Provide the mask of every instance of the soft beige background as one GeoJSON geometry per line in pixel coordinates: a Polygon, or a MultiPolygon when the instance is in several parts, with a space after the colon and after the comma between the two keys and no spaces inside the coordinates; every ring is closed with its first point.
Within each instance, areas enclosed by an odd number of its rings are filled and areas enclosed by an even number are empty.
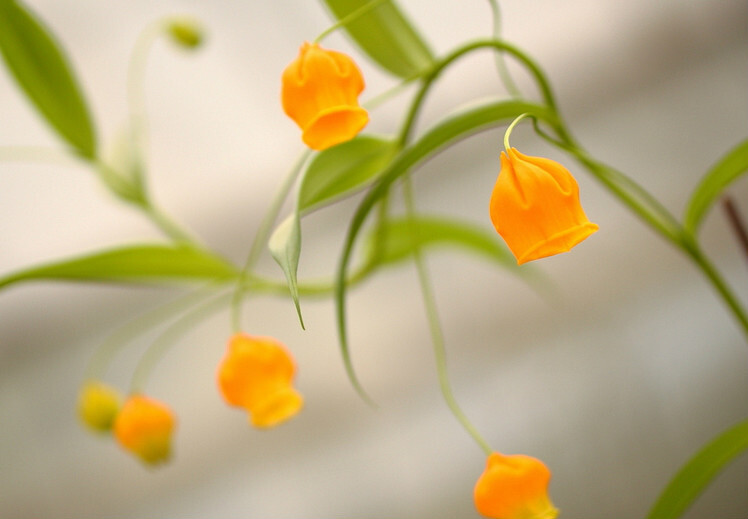
{"type": "MultiPolygon", "coordinates": [[[[148,471],[109,442],[83,432],[73,416],[77,387],[92,351],[117,326],[176,295],[177,291],[44,283],[16,286],[0,294],[0,518],[308,517],[476,517],[470,494],[485,458],[450,415],[440,396],[414,270],[409,265],[381,274],[351,294],[349,302],[352,354],[362,381],[381,407],[374,411],[359,400],[346,380],[338,352],[331,302],[304,301],[308,332],[300,331],[287,299],[255,298],[245,308],[246,331],[278,336],[292,348],[300,366],[299,386],[308,402],[302,415],[270,433],[249,429],[243,414],[223,405],[212,378],[230,329],[226,311],[195,327],[158,366],[147,390],[172,405],[180,419],[172,464],[148,471]]],[[[695,267],[636,220],[586,174],[565,158],[578,176],[586,212],[602,229],[572,253],[537,262],[556,283],[562,299],[551,306],[523,284],[482,261],[448,250],[428,256],[449,349],[451,378],[459,401],[496,450],[540,456],[553,471],[552,498],[568,519],[642,517],[673,473],[702,443],[748,415],[748,345],[733,321],[695,267]]],[[[188,12],[203,21],[209,34],[205,47],[191,56],[160,40],[149,61],[146,86],[150,114],[152,186],[158,201],[206,242],[236,262],[241,261],[273,190],[301,147],[297,130],[278,108],[278,76],[304,39],[312,39],[331,23],[324,9],[313,1],[168,1],[28,0],[65,44],[91,104],[103,144],[110,144],[126,117],[125,72],[129,53],[140,30],[159,16],[188,12]]],[[[740,0],[665,1],[535,0],[504,2],[505,35],[535,56],[550,74],[571,127],[592,153],[636,178],[678,215],[704,170],[748,132],[748,7],[740,0]]],[[[0,273],[84,251],[160,238],[141,216],[110,198],[90,172],[75,164],[0,162],[0,273]]],[[[420,168],[416,175],[419,208],[490,225],[485,207],[497,172],[502,129],[457,145],[420,168]]],[[[487,2],[401,0],[438,54],[491,30],[487,2]]],[[[429,100],[419,129],[465,101],[501,92],[489,53],[472,56],[449,72],[429,100]]],[[[2,69],[0,76],[0,145],[61,146],[2,69]]],[[[305,220],[301,276],[332,273],[352,202],[305,220]]],[[[748,457],[742,457],[720,476],[687,517],[745,517],[748,513],[748,457]]],[[[748,269],[717,209],[704,224],[703,237],[712,258],[729,276],[744,302],[748,299],[748,269]]],[[[394,84],[336,33],[325,43],[358,55],[368,81],[364,101],[394,84]]],[[[374,112],[370,132],[395,132],[408,94],[374,112]]],[[[117,359],[109,380],[124,386],[151,334],[117,359]]],[[[558,157],[523,125],[514,132],[513,143],[527,153],[558,157]]],[[[730,191],[748,216],[748,183],[743,179],[730,191]]],[[[279,273],[271,261],[264,262],[264,272],[279,273]]]]}

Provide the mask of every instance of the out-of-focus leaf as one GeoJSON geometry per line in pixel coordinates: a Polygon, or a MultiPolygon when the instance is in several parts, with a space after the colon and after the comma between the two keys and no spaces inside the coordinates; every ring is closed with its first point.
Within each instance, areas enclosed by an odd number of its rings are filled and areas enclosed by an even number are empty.
{"type": "Polygon", "coordinates": [[[0,0],[0,50],[10,70],[31,101],[57,132],[64,139],[84,157],[91,159],[96,156],[96,141],[92,123],[81,91],[62,50],[49,30],[45,28],[39,20],[16,0],[0,0]]]}
{"type": "Polygon", "coordinates": [[[681,516],[708,485],[728,463],[748,449],[748,419],[725,431],[708,443],[685,464],[670,482],[660,496],[648,515],[648,519],[675,519],[681,516]]]}
{"type": "MultiPolygon", "coordinates": [[[[423,72],[433,64],[434,56],[424,41],[405,17],[393,0],[384,2],[347,24],[343,27],[360,47],[377,63],[391,73],[405,79],[411,78],[423,72]]],[[[375,0],[323,0],[336,18],[340,20],[375,0]]]]}
{"type": "Polygon", "coordinates": [[[377,137],[361,135],[351,140],[318,153],[311,162],[302,179],[296,209],[301,214],[345,196],[366,186],[385,168],[396,152],[396,145],[394,141],[377,137]]]}
{"type": "Polygon", "coordinates": [[[410,146],[397,155],[361,201],[351,221],[342,251],[335,282],[336,317],[341,351],[346,371],[353,386],[364,399],[368,398],[356,376],[351,360],[348,346],[345,309],[348,269],[355,242],[369,213],[378,201],[386,194],[393,183],[417,164],[433,154],[462,139],[481,130],[512,120],[522,114],[527,113],[552,125],[556,123],[555,115],[548,108],[532,103],[502,100],[486,102],[463,110],[448,117],[432,128],[410,146]]]}
{"type": "Polygon", "coordinates": [[[734,147],[714,165],[710,171],[704,176],[692,195],[686,211],[684,225],[687,230],[695,234],[706,213],[720,194],[729,184],[748,171],[748,139],[734,147]]]}
{"type": "Polygon", "coordinates": [[[144,245],[120,248],[31,268],[0,278],[0,289],[21,281],[42,280],[89,281],[98,282],[141,283],[155,283],[179,280],[224,280],[238,276],[236,268],[222,258],[205,251],[185,246],[178,247],[157,245],[144,245]]]}
{"type": "Polygon", "coordinates": [[[482,228],[469,223],[443,218],[420,216],[416,218],[405,218],[389,220],[373,230],[368,238],[367,248],[369,252],[365,257],[373,257],[377,264],[395,263],[411,257],[417,248],[427,248],[441,245],[459,247],[483,257],[513,271],[521,272],[514,257],[493,232],[488,232],[482,228]]]}
{"type": "Polygon", "coordinates": [[[300,308],[297,274],[301,245],[300,223],[298,213],[293,213],[287,218],[276,228],[271,237],[268,245],[272,256],[284,272],[302,329],[304,328],[304,324],[300,308]]]}

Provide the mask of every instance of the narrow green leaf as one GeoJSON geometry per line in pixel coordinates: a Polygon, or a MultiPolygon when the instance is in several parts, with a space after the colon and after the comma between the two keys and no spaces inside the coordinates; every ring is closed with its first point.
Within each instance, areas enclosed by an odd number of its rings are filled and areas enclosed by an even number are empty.
{"type": "Polygon", "coordinates": [[[297,274],[301,245],[300,220],[297,213],[293,213],[280,224],[273,233],[268,244],[272,256],[282,269],[285,275],[291,296],[295,306],[302,329],[305,329],[300,307],[297,274]]]}
{"type": "Polygon", "coordinates": [[[391,185],[420,162],[457,141],[477,132],[511,120],[525,112],[552,125],[556,123],[555,116],[548,108],[532,103],[502,100],[486,102],[461,111],[446,118],[422,136],[413,144],[397,155],[360,202],[349,226],[336,276],[335,287],[336,316],[341,352],[346,370],[352,384],[363,398],[369,400],[357,378],[351,362],[347,336],[345,305],[346,296],[348,269],[355,242],[369,213],[378,201],[386,195],[391,185]]]}
{"type": "Polygon", "coordinates": [[[648,515],[648,519],[675,519],[681,516],[725,466],[748,448],[748,419],[725,431],[708,443],[685,464],[670,482],[660,496],[648,515]]]}
{"type": "Polygon", "coordinates": [[[396,263],[411,257],[417,248],[428,248],[441,245],[459,247],[483,257],[505,268],[518,272],[526,272],[519,268],[515,258],[497,237],[495,233],[469,223],[438,217],[420,216],[416,218],[404,218],[388,220],[369,233],[367,246],[368,256],[378,264],[396,263]]]}
{"type": "Polygon", "coordinates": [[[300,214],[310,211],[361,189],[370,183],[386,166],[397,152],[394,140],[362,135],[349,141],[318,153],[311,162],[302,179],[296,209],[300,214]]]}
{"type": "Polygon", "coordinates": [[[733,148],[715,164],[712,168],[703,178],[692,194],[691,198],[686,210],[684,225],[687,230],[695,235],[703,218],[720,194],[729,184],[748,171],[748,140],[744,140],[733,148]]]}
{"type": "Polygon", "coordinates": [[[8,67],[33,104],[60,135],[64,139],[84,157],[91,159],[96,156],[96,145],[93,127],[83,96],[73,73],[60,46],[56,42],[51,32],[28,10],[15,0],[1,0],[0,5],[0,50],[8,67]]]}
{"type": "Polygon", "coordinates": [[[191,247],[183,246],[144,245],[120,248],[31,268],[0,278],[0,289],[18,282],[44,279],[49,280],[136,283],[146,282],[150,283],[177,280],[223,280],[237,276],[237,269],[225,260],[208,252],[191,247]]]}
{"type": "MultiPolygon", "coordinates": [[[[382,3],[346,24],[344,28],[359,46],[378,64],[391,73],[404,79],[408,79],[418,75],[428,69],[434,62],[433,54],[423,40],[397,6],[395,0],[390,0],[382,3]]],[[[375,0],[323,0],[337,20],[341,20],[350,14],[375,0]]]]}

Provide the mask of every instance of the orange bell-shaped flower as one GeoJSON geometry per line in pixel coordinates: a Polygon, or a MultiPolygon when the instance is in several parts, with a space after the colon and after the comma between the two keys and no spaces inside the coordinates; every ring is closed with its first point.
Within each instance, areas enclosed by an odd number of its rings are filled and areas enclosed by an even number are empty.
{"type": "Polygon", "coordinates": [[[551,475],[547,467],[538,459],[524,455],[511,455],[507,456],[494,452],[488,457],[486,469],[477,481],[474,491],[474,500],[476,508],[482,515],[494,519],[554,519],[560,513],[551,503],[547,493],[548,486],[551,475]]]}
{"type": "Polygon", "coordinates": [[[600,228],[588,220],[579,202],[579,188],[571,173],[559,163],[547,158],[527,156],[510,147],[508,153],[501,152],[501,168],[490,199],[490,217],[495,228],[505,241],[517,260],[518,264],[568,251],[600,228]]]}
{"type": "Polygon", "coordinates": [[[229,339],[226,355],[219,366],[217,376],[219,389],[227,403],[233,406],[245,408],[249,413],[252,425],[263,428],[275,426],[289,419],[299,412],[303,404],[303,398],[292,386],[296,368],[293,359],[282,343],[271,337],[261,337],[238,333],[229,339]]]}
{"type": "Polygon", "coordinates": [[[119,443],[126,449],[130,451],[147,464],[155,465],[169,460],[171,453],[171,438],[175,423],[174,415],[166,405],[158,401],[142,395],[134,394],[127,400],[117,417],[114,424],[114,434],[119,443]]]}
{"type": "Polygon", "coordinates": [[[318,44],[305,42],[301,47],[298,57],[284,70],[282,77],[282,105],[286,114],[298,124],[302,131],[302,139],[311,149],[322,150],[351,139],[357,135],[369,121],[368,112],[359,106],[358,97],[364,87],[363,76],[353,60],[345,54],[321,48],[318,44]]]}

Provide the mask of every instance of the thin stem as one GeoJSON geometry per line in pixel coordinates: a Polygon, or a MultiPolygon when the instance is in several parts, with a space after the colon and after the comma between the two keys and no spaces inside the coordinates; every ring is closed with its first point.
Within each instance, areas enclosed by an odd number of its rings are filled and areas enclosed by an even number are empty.
{"type": "MultiPolygon", "coordinates": [[[[417,235],[417,227],[412,228],[414,244],[414,258],[430,330],[439,383],[442,394],[450,410],[458,421],[488,456],[494,451],[463,412],[453,394],[448,375],[445,344],[434,296],[426,265],[422,254],[417,235]]],[[[408,217],[412,219],[415,215],[412,184],[409,174],[403,181],[404,198],[408,217]]]]}
{"type": "Polygon", "coordinates": [[[149,377],[158,362],[185,332],[214,313],[224,308],[229,302],[231,297],[231,293],[223,293],[204,302],[199,306],[184,314],[167,328],[151,345],[141,358],[135,370],[131,381],[130,392],[135,393],[142,392],[149,377]]]}
{"type": "Polygon", "coordinates": [[[214,293],[215,286],[208,286],[179,297],[164,304],[151,311],[128,322],[113,333],[97,348],[85,372],[85,380],[102,378],[115,355],[126,345],[152,328],[204,299],[210,294],[214,293]]]}
{"type": "Polygon", "coordinates": [[[514,128],[521,120],[530,115],[527,113],[523,113],[513,120],[505,132],[504,139],[504,149],[508,152],[510,148],[509,142],[509,138],[514,128]]]}
{"type": "Polygon", "coordinates": [[[461,46],[434,64],[422,79],[422,84],[406,116],[398,138],[398,143],[402,146],[410,140],[410,135],[426,95],[437,78],[452,62],[475,50],[486,48],[493,48],[499,51],[504,51],[512,55],[525,66],[534,78],[537,84],[545,103],[551,111],[557,112],[556,102],[549,83],[542,69],[526,54],[518,48],[500,40],[489,39],[475,41],[461,46]]]}
{"type": "Polygon", "coordinates": [[[258,230],[254,237],[251,247],[237,282],[231,306],[232,310],[231,315],[232,329],[236,332],[241,331],[241,313],[245,284],[252,269],[258,260],[269,238],[280,211],[305,163],[311,154],[311,150],[307,149],[302,153],[294,164],[276,193],[268,209],[265,214],[258,230]]]}
{"type": "Polygon", "coordinates": [[[193,245],[197,245],[192,237],[158,207],[153,205],[149,199],[141,205],[145,213],[153,223],[175,242],[193,245]]]}
{"type": "MultiPolygon", "coordinates": [[[[515,82],[514,82],[503,58],[503,53],[497,53],[495,56],[495,60],[497,71],[502,82],[511,96],[517,98],[523,97],[515,82]]],[[[501,39],[501,13],[499,4],[497,0],[488,0],[492,11],[493,23],[493,37],[498,40],[501,39]]]]}
{"type": "Polygon", "coordinates": [[[353,11],[324,31],[314,39],[313,43],[317,44],[327,36],[336,30],[348,24],[383,3],[390,0],[373,0],[353,11]]]}
{"type": "Polygon", "coordinates": [[[688,240],[682,248],[693,260],[712,285],[728,307],[740,326],[747,341],[748,339],[748,315],[738,299],[722,276],[712,263],[704,254],[698,244],[692,240],[688,240]]]}

